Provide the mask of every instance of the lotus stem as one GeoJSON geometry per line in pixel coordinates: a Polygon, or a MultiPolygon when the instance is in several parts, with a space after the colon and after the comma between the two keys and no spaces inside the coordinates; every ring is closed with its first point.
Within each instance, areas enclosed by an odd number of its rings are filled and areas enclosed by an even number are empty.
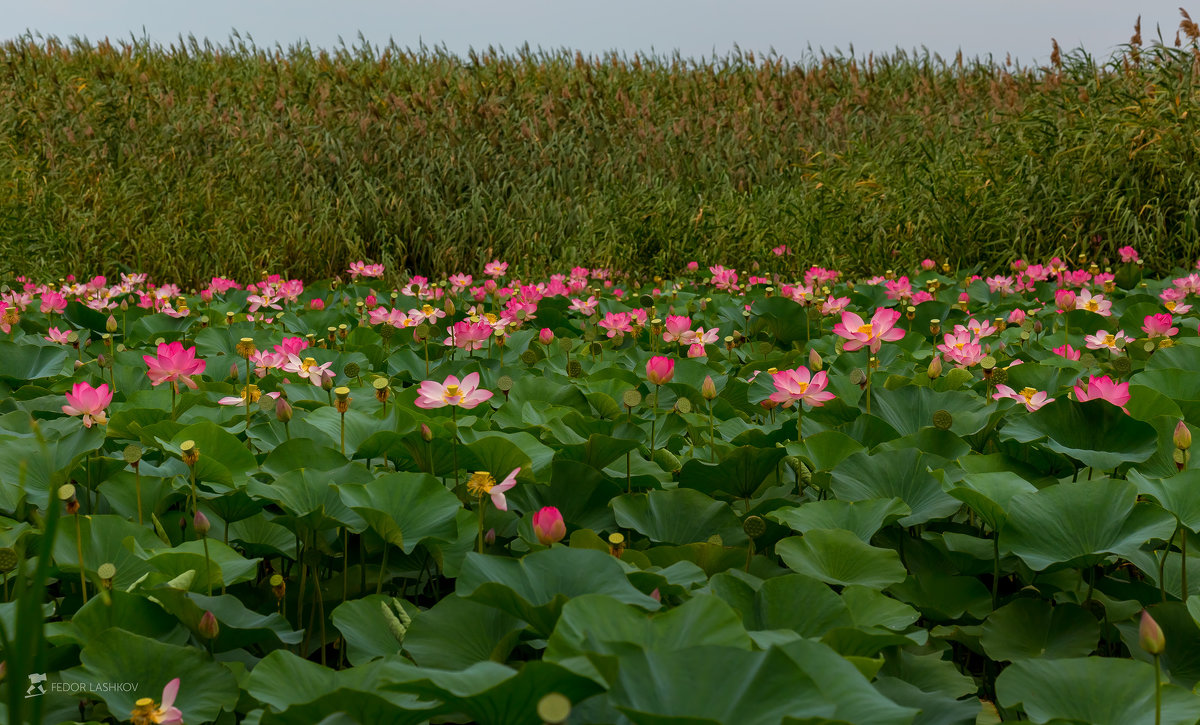
{"type": "Polygon", "coordinates": [[[1155,678],[1155,725],[1161,725],[1161,714],[1162,710],[1161,695],[1161,672],[1160,655],[1154,654],[1155,678]]]}
{"type": "Polygon", "coordinates": [[[78,510],[73,515],[75,526],[77,550],[82,598],[84,605],[88,602],[87,586],[83,553],[81,529],[78,510]]]}

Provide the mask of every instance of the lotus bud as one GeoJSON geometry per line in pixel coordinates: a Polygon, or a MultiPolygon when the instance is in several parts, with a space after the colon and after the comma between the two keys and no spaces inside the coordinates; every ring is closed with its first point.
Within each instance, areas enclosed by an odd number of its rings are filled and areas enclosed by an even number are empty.
{"type": "Polygon", "coordinates": [[[211,524],[208,519],[201,511],[197,510],[195,513],[193,521],[193,526],[196,533],[202,537],[206,536],[211,529],[211,524]]]}
{"type": "Polygon", "coordinates": [[[230,365],[228,378],[231,379],[236,380],[240,378],[240,372],[236,363],[231,363],[230,365]]]}
{"type": "Polygon", "coordinates": [[[110,314],[106,321],[106,330],[109,334],[114,333],[118,330],[118,323],[115,316],[110,314]]]}
{"type": "Polygon", "coordinates": [[[1180,420],[1175,428],[1173,436],[1173,441],[1176,448],[1181,450],[1185,450],[1189,449],[1192,442],[1192,436],[1190,430],[1184,421],[1180,420]]]}
{"type": "Polygon", "coordinates": [[[206,610],[199,622],[198,627],[198,631],[200,635],[207,639],[215,639],[219,633],[219,624],[215,616],[210,610],[206,610]]]}
{"type": "Polygon", "coordinates": [[[538,540],[542,545],[547,546],[560,541],[565,537],[566,533],[565,523],[560,511],[556,507],[548,506],[542,508],[533,515],[533,528],[538,540]]]}
{"type": "Polygon", "coordinates": [[[286,399],[281,396],[276,400],[275,407],[275,412],[277,419],[281,422],[286,423],[290,421],[293,416],[293,408],[286,399]]]}
{"type": "Polygon", "coordinates": [[[456,309],[452,299],[447,296],[444,308],[445,313],[449,317],[454,317],[456,313],[456,309]]]}
{"type": "Polygon", "coordinates": [[[494,544],[496,540],[496,532],[494,526],[493,528],[489,528],[484,537],[485,544],[490,546],[494,544]]]}
{"type": "Polygon", "coordinates": [[[809,367],[813,372],[817,372],[823,370],[823,360],[819,353],[814,349],[810,349],[808,356],[809,367]]]}
{"type": "Polygon", "coordinates": [[[554,332],[548,328],[542,328],[539,333],[538,340],[544,345],[548,345],[552,343],[554,339],[554,332]]]}
{"type": "Polygon", "coordinates": [[[321,386],[323,390],[328,391],[333,390],[334,386],[333,379],[328,377],[324,377],[321,386]]]}
{"type": "Polygon", "coordinates": [[[1139,644],[1143,650],[1155,656],[1162,654],[1165,650],[1165,638],[1161,628],[1146,610],[1143,609],[1139,627],[1139,644]]]}
{"type": "Polygon", "coordinates": [[[940,356],[935,356],[931,362],[927,370],[927,376],[932,380],[936,379],[941,375],[943,367],[942,361],[940,356]]]}
{"type": "Polygon", "coordinates": [[[703,398],[708,401],[711,401],[717,397],[717,392],[714,381],[711,376],[706,376],[706,377],[701,387],[701,393],[703,398]]]}

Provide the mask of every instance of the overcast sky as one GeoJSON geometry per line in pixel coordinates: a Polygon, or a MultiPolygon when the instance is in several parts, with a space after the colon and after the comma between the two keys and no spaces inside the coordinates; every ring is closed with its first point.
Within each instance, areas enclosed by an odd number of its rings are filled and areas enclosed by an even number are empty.
{"type": "MultiPolygon", "coordinates": [[[[333,1],[293,0],[8,0],[0,19],[0,37],[13,38],[29,30],[66,39],[72,36],[113,40],[146,35],[156,42],[169,43],[182,33],[224,42],[235,28],[261,46],[288,45],[302,39],[321,47],[336,46],[340,37],[353,46],[360,32],[373,43],[386,43],[390,37],[402,46],[442,45],[458,53],[491,45],[512,49],[527,41],[533,47],[579,49],[585,52],[622,51],[679,52],[692,57],[726,53],[736,44],[759,52],[773,48],[788,59],[803,59],[807,49],[846,50],[852,43],[856,54],[925,47],[949,57],[960,48],[968,56],[991,54],[1001,61],[1008,52],[1023,63],[1046,61],[1053,36],[1066,49],[1081,47],[1104,58],[1130,38],[1135,19],[1142,14],[1144,40],[1153,41],[1158,24],[1167,43],[1173,42],[1183,0],[988,0],[724,0],[421,0],[349,0],[333,1]]],[[[1190,8],[1200,22],[1200,6],[1190,8]]]]}

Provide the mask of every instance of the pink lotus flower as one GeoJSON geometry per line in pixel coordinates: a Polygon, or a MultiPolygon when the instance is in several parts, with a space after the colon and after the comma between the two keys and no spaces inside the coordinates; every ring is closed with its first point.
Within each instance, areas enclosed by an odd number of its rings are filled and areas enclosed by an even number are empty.
{"type": "Polygon", "coordinates": [[[1059,288],[1055,292],[1055,303],[1063,312],[1077,308],[1077,299],[1075,293],[1071,290],[1059,288]]]}
{"type": "Polygon", "coordinates": [[[1052,402],[1055,398],[1049,398],[1047,392],[1027,387],[1018,392],[1006,385],[996,385],[996,391],[992,396],[995,401],[1007,398],[1023,403],[1030,412],[1035,411],[1047,403],[1052,402]]]}
{"type": "Polygon", "coordinates": [[[183,725],[183,714],[178,708],[174,707],[180,685],[180,678],[176,677],[164,687],[161,698],[161,705],[156,707],[154,701],[150,698],[140,698],[135,702],[135,706],[131,714],[131,722],[137,725],[147,725],[151,723],[158,725],[183,725]]]}
{"type": "Polygon", "coordinates": [[[492,503],[498,511],[507,511],[507,502],[504,493],[515,486],[517,473],[522,469],[516,468],[505,477],[502,482],[496,483],[495,479],[489,472],[483,471],[476,472],[471,476],[466,485],[469,494],[473,497],[480,499],[485,495],[490,496],[492,503]]]}
{"type": "Polygon", "coordinates": [[[805,365],[795,369],[778,371],[771,375],[776,391],[770,395],[769,399],[788,408],[794,403],[801,404],[806,402],[813,407],[821,407],[826,402],[837,397],[834,393],[826,391],[828,376],[824,370],[813,374],[805,365]]]}
{"type": "Polygon", "coordinates": [[[385,269],[383,264],[369,265],[360,260],[351,264],[348,271],[352,278],[364,277],[365,278],[375,278],[383,276],[385,269]]]}
{"type": "Polygon", "coordinates": [[[1145,316],[1143,325],[1141,329],[1146,333],[1149,338],[1164,337],[1170,337],[1178,334],[1179,328],[1172,326],[1173,320],[1171,315],[1167,313],[1159,313],[1145,316]]]}
{"type": "Polygon", "coordinates": [[[1107,349],[1114,353],[1119,352],[1121,348],[1118,343],[1127,343],[1132,340],[1121,329],[1114,334],[1109,334],[1106,330],[1100,329],[1093,335],[1085,336],[1084,340],[1088,349],[1107,349]]]}
{"type": "Polygon", "coordinates": [[[1082,290],[1079,294],[1076,300],[1076,309],[1085,310],[1099,314],[1103,316],[1111,316],[1111,312],[1112,302],[1104,298],[1103,295],[1092,295],[1090,291],[1086,290],[1082,290]]]}
{"type": "Polygon", "coordinates": [[[664,325],[663,341],[668,342],[677,342],[681,340],[683,335],[690,331],[691,323],[690,317],[682,315],[669,315],[665,318],[664,325]]]}
{"type": "Polygon", "coordinates": [[[594,296],[589,296],[586,301],[577,298],[573,298],[569,307],[570,310],[577,311],[589,317],[596,313],[599,302],[594,296]]]}
{"type": "Polygon", "coordinates": [[[544,345],[549,345],[554,339],[554,332],[548,328],[543,328],[539,331],[538,340],[544,345]]]}
{"type": "Polygon", "coordinates": [[[772,253],[778,256],[783,256],[790,255],[791,251],[789,249],[786,245],[780,245],[772,249],[772,253]]]}
{"type": "Polygon", "coordinates": [[[623,333],[632,332],[632,319],[630,313],[624,312],[610,312],[605,315],[604,319],[599,322],[598,326],[605,329],[607,337],[612,338],[619,334],[623,333]]]}
{"type": "Polygon", "coordinates": [[[534,513],[533,520],[533,529],[540,543],[547,546],[562,540],[566,534],[566,526],[560,511],[555,507],[547,506],[534,513]]]}
{"type": "Polygon", "coordinates": [[[877,353],[884,341],[895,341],[904,337],[906,331],[894,327],[901,316],[899,311],[888,308],[878,308],[869,323],[865,323],[859,315],[848,311],[843,313],[841,321],[833,326],[833,332],[846,340],[843,349],[847,351],[854,351],[868,345],[872,353],[877,353]]]}
{"type": "Polygon", "coordinates": [[[44,337],[46,340],[60,344],[69,344],[70,342],[69,338],[70,330],[60,330],[54,326],[48,329],[48,335],[44,337]]]}
{"type": "Polygon", "coordinates": [[[281,366],[283,371],[295,374],[308,381],[315,386],[320,387],[324,384],[325,377],[331,380],[337,375],[331,370],[332,362],[327,362],[319,365],[314,358],[308,357],[302,359],[296,355],[288,355],[288,361],[281,366]]]}
{"type": "Polygon", "coordinates": [[[837,298],[830,296],[822,303],[821,310],[821,315],[830,315],[837,314],[844,311],[849,305],[851,301],[849,297],[843,297],[837,298]]]}
{"type": "Polygon", "coordinates": [[[74,384],[71,391],[65,394],[68,405],[62,406],[62,411],[71,416],[82,415],[84,426],[90,428],[93,422],[103,424],[107,422],[105,410],[112,402],[112,395],[106,383],[94,388],[87,382],[79,382],[74,384]]]}
{"type": "Polygon", "coordinates": [[[1107,375],[1099,377],[1090,374],[1085,387],[1077,383],[1073,388],[1075,399],[1080,402],[1092,400],[1104,400],[1124,410],[1124,406],[1130,401],[1129,382],[1115,382],[1107,375]]]}
{"type": "Polygon", "coordinates": [[[933,259],[926,258],[921,261],[920,266],[923,271],[929,271],[934,269],[936,264],[933,259]]]}
{"type": "Polygon", "coordinates": [[[418,388],[418,397],[414,403],[419,407],[425,409],[431,409],[451,406],[471,409],[493,397],[492,391],[478,389],[479,373],[473,372],[464,377],[461,381],[455,376],[448,376],[442,384],[429,380],[423,381],[418,388]]]}
{"type": "Polygon", "coordinates": [[[489,276],[496,278],[503,277],[506,273],[509,266],[507,262],[502,262],[498,260],[493,261],[485,264],[484,273],[489,276]]]}
{"type": "MultiPolygon", "coordinates": [[[[249,392],[245,386],[243,386],[240,395],[223,397],[216,402],[221,405],[233,405],[242,406],[247,403],[247,394],[249,396],[251,404],[257,403],[262,394],[254,384],[249,386],[249,392]]],[[[277,392],[267,392],[266,396],[273,399],[278,399],[281,393],[277,392]]]]}
{"type": "Polygon", "coordinates": [[[1082,352],[1074,348],[1068,344],[1056,348],[1053,348],[1052,352],[1057,355],[1066,359],[1076,361],[1080,360],[1082,352]]]}
{"type": "Polygon", "coordinates": [[[1139,259],[1139,253],[1131,246],[1127,245],[1117,250],[1122,263],[1136,263],[1139,259]]]}
{"type": "Polygon", "coordinates": [[[206,367],[206,362],[195,358],[196,350],[194,346],[185,350],[179,341],[168,343],[162,343],[157,346],[157,355],[152,357],[148,355],[142,356],[148,367],[148,375],[154,386],[167,382],[175,383],[182,382],[191,389],[196,389],[197,385],[192,376],[203,373],[206,367]]]}
{"type": "Polygon", "coordinates": [[[668,383],[673,378],[675,362],[672,358],[661,356],[656,356],[650,358],[646,366],[646,371],[647,377],[652,384],[657,385],[662,385],[668,383]]]}
{"type": "Polygon", "coordinates": [[[463,320],[455,323],[447,328],[450,336],[443,341],[446,346],[455,346],[469,351],[481,349],[485,341],[494,333],[494,327],[484,317],[477,321],[463,320]]]}
{"type": "Polygon", "coordinates": [[[48,291],[42,294],[41,300],[40,311],[45,314],[53,313],[57,313],[61,314],[65,309],[67,305],[67,299],[61,294],[56,292],[48,291]]]}

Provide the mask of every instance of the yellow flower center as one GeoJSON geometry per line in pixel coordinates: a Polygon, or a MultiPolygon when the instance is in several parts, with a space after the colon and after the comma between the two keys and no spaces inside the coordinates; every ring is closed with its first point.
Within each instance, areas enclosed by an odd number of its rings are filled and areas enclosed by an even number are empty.
{"type": "Polygon", "coordinates": [[[869,336],[873,334],[873,325],[868,323],[861,326],[857,329],[857,333],[862,334],[869,336]]]}
{"type": "Polygon", "coordinates": [[[495,324],[499,318],[495,314],[491,313],[484,313],[483,317],[491,324],[495,324]]]}
{"type": "Polygon", "coordinates": [[[448,398],[455,397],[460,395],[460,386],[456,385],[447,385],[444,389],[444,398],[448,398]]]}
{"type": "Polygon", "coordinates": [[[139,698],[135,703],[135,707],[145,707],[150,706],[154,704],[154,700],[150,698],[139,698]]]}
{"type": "Polygon", "coordinates": [[[467,488],[470,495],[481,498],[485,495],[489,494],[491,490],[497,483],[494,477],[488,471],[476,471],[470,478],[467,483],[467,488]]]}
{"type": "Polygon", "coordinates": [[[422,308],[422,313],[427,316],[433,314],[434,309],[430,304],[425,304],[422,308]]]}
{"type": "Polygon", "coordinates": [[[960,351],[964,348],[965,343],[961,342],[956,342],[958,343],[955,343],[954,347],[960,351]]]}
{"type": "Polygon", "coordinates": [[[801,394],[804,394],[809,386],[809,383],[799,382],[797,385],[801,394]]]}
{"type": "Polygon", "coordinates": [[[239,396],[245,401],[249,396],[249,402],[254,403],[258,401],[261,396],[261,392],[257,386],[253,384],[243,387],[239,396]]]}
{"type": "Polygon", "coordinates": [[[1025,400],[1028,404],[1031,400],[1039,391],[1031,387],[1027,387],[1023,389],[1019,393],[1025,400]]]}
{"type": "Polygon", "coordinates": [[[1115,336],[1112,334],[1107,334],[1104,339],[1104,344],[1107,346],[1115,346],[1115,336]]]}
{"type": "Polygon", "coordinates": [[[1164,303],[1164,307],[1169,311],[1172,312],[1175,310],[1177,303],[1174,301],[1168,301],[1164,303]]]}
{"type": "Polygon", "coordinates": [[[1092,312],[1098,311],[1099,307],[1099,303],[1094,299],[1089,299],[1085,304],[1085,309],[1092,312]]]}
{"type": "Polygon", "coordinates": [[[307,373],[309,369],[317,365],[316,360],[310,357],[306,357],[302,362],[301,367],[301,372],[307,373]]]}

